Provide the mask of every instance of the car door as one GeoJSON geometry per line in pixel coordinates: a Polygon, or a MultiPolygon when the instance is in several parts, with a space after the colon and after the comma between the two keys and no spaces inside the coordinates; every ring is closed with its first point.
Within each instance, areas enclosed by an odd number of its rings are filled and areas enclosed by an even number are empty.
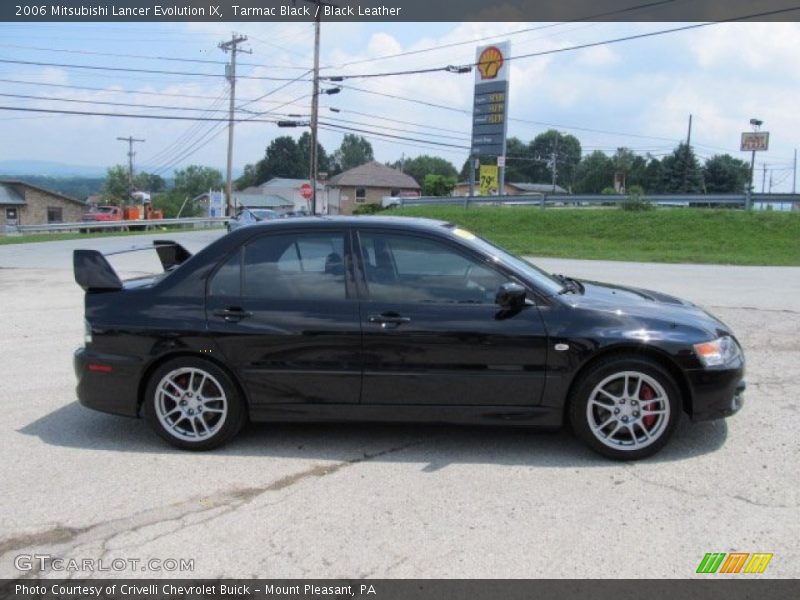
{"type": "Polygon", "coordinates": [[[344,269],[349,247],[349,233],[343,229],[269,233],[252,238],[225,260],[209,280],[206,303],[208,328],[227,364],[232,365],[245,388],[252,408],[257,410],[259,405],[310,403],[359,403],[361,371],[359,313],[351,276],[344,269]]]}
{"type": "Polygon", "coordinates": [[[494,301],[498,286],[513,279],[486,259],[449,240],[395,231],[377,231],[364,228],[357,235],[359,274],[363,286],[361,308],[364,361],[362,404],[478,405],[499,406],[540,404],[544,384],[546,359],[546,335],[544,325],[536,306],[531,304],[515,310],[504,310],[494,301]]]}

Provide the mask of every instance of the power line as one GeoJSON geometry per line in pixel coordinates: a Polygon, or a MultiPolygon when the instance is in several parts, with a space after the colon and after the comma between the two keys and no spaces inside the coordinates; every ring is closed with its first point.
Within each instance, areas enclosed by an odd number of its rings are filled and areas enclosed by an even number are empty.
{"type": "MultiPolygon", "coordinates": [[[[377,133],[362,133],[361,136],[365,138],[380,142],[385,142],[390,141],[393,146],[398,145],[427,150],[435,150],[441,153],[445,153],[463,155],[464,150],[430,145],[426,142],[420,142],[416,143],[394,139],[388,140],[382,137],[377,133]]],[[[341,130],[321,124],[320,123],[319,129],[332,132],[341,133],[341,130]]]]}
{"type": "MultiPolygon", "coordinates": [[[[342,68],[358,64],[362,64],[394,58],[419,54],[466,45],[473,45],[479,42],[495,39],[499,37],[508,37],[536,31],[558,27],[573,23],[597,20],[626,13],[673,3],[677,1],[686,1],[684,0],[661,0],[616,10],[583,17],[564,22],[525,28],[503,34],[475,38],[468,40],[439,45],[417,50],[407,51],[383,56],[344,63],[335,68],[342,68]]],[[[326,69],[335,67],[329,66],[326,69]]]]}
{"type": "MultiPolygon", "coordinates": [[[[202,64],[223,65],[228,64],[224,61],[220,61],[208,59],[199,59],[152,55],[104,52],[59,48],[51,48],[36,46],[30,46],[14,44],[4,44],[0,43],[0,47],[28,50],[47,52],[51,52],[95,56],[100,56],[120,58],[130,58],[146,60],[154,60],[202,64]]],[[[285,65],[269,65],[257,63],[239,63],[240,66],[250,66],[255,67],[298,70],[305,70],[305,67],[285,65]]]]}
{"type": "MultiPolygon", "coordinates": [[[[46,109],[26,107],[0,106],[0,110],[26,112],[45,113],[82,116],[100,116],[124,118],[163,120],[196,121],[219,122],[227,123],[230,119],[224,118],[198,117],[171,115],[138,114],[101,112],[89,111],[80,111],[53,109],[46,109]]],[[[235,123],[247,122],[278,123],[273,119],[260,119],[252,117],[248,118],[238,118],[234,119],[235,123]]]]}
{"type": "MultiPolygon", "coordinates": [[[[650,32],[636,34],[599,41],[546,50],[506,57],[505,60],[510,61],[550,55],[635,40],[719,25],[723,23],[728,23],[777,15],[800,10],[800,5],[789,8],[752,14],[714,22],[699,23],[650,32]]],[[[323,79],[337,81],[353,79],[378,78],[451,71],[454,67],[450,65],[388,72],[324,76],[323,79]]],[[[463,65],[463,67],[474,67],[478,65],[477,61],[463,65]]]]}
{"type": "Polygon", "coordinates": [[[259,102],[268,97],[278,92],[299,81],[306,75],[312,72],[312,69],[306,69],[301,75],[296,78],[285,83],[255,99],[249,100],[239,105],[237,108],[241,110],[243,107],[254,103],[259,102]]]}
{"type": "MultiPolygon", "coordinates": [[[[0,58],[0,63],[29,65],[36,66],[46,66],[64,68],[104,71],[125,72],[156,74],[162,75],[183,76],[212,77],[216,78],[223,77],[228,77],[224,74],[202,73],[186,71],[173,71],[150,69],[144,69],[125,67],[119,67],[88,65],[81,65],[62,63],[54,63],[34,61],[26,61],[0,58]]],[[[240,78],[254,80],[285,81],[295,81],[296,79],[291,78],[264,76],[257,76],[251,75],[245,76],[241,75],[240,78]]]]}
{"type": "MultiPolygon", "coordinates": [[[[40,100],[62,102],[83,104],[104,105],[128,107],[148,109],[151,108],[173,110],[209,113],[209,108],[202,108],[186,107],[167,105],[141,104],[128,103],[105,101],[88,100],[47,96],[16,94],[0,93],[0,97],[8,97],[24,99],[40,100]]],[[[213,112],[221,112],[225,109],[221,109],[213,112]]]]}
{"type": "MultiPolygon", "coordinates": [[[[515,118],[509,118],[509,121],[556,128],[596,133],[617,135],[626,137],[675,142],[677,138],[669,138],[622,132],[616,132],[585,127],[555,124],[546,122],[515,118]]],[[[468,109],[460,108],[407,97],[370,90],[350,85],[339,84],[342,88],[413,103],[467,115],[471,115],[472,111],[468,109]]]]}
{"type": "MultiPolygon", "coordinates": [[[[207,124],[201,122],[191,124],[178,138],[158,152],[146,162],[150,164],[157,163],[173,153],[172,152],[189,143],[207,124]]],[[[227,90],[222,90],[216,99],[204,114],[213,114],[219,106],[223,103],[227,96],[227,90]]]]}
{"type": "Polygon", "coordinates": [[[368,133],[374,135],[388,138],[426,143],[431,145],[469,150],[470,146],[447,143],[404,136],[400,136],[392,134],[387,134],[371,130],[357,128],[329,123],[320,122],[320,125],[324,125],[329,128],[360,133],[368,133]]]}
{"type": "MultiPolygon", "coordinates": [[[[408,130],[403,128],[391,127],[384,125],[378,125],[371,123],[361,121],[357,121],[327,116],[326,120],[356,125],[368,126],[389,131],[408,132],[408,130]]],[[[468,141],[472,138],[468,135],[462,135],[458,136],[442,134],[430,134],[439,139],[448,139],[464,141],[468,141]]]]}
{"type": "Polygon", "coordinates": [[[342,109],[327,107],[332,111],[337,113],[354,114],[367,117],[375,118],[390,122],[425,128],[431,130],[441,131],[449,133],[461,133],[465,130],[460,130],[444,128],[423,123],[406,121],[387,117],[379,115],[357,111],[350,109],[342,109]]]}
{"type": "MultiPolygon", "coordinates": [[[[95,91],[114,94],[137,95],[160,96],[166,97],[189,98],[209,100],[214,100],[214,97],[205,95],[197,95],[182,93],[152,92],[150,91],[138,91],[122,89],[112,89],[88,86],[81,86],[43,82],[37,82],[21,80],[0,78],[0,82],[25,85],[30,85],[68,89],[73,89],[89,91],[95,91]]],[[[278,100],[267,101],[277,103],[283,102],[278,100]]]]}
{"type": "Polygon", "coordinates": [[[168,163],[164,164],[161,168],[157,170],[154,174],[160,175],[166,172],[190,156],[194,155],[195,153],[218,137],[220,133],[224,132],[225,128],[224,124],[216,124],[210,128],[204,136],[196,141],[193,145],[184,150],[185,151],[168,163]]]}

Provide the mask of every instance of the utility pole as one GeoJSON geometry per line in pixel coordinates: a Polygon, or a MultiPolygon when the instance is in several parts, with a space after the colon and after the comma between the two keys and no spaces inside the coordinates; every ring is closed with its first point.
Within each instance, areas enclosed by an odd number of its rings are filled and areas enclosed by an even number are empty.
{"type": "Polygon", "coordinates": [[[765,162],[763,165],[762,185],[762,189],[761,193],[764,194],[765,192],[766,177],[767,171],[767,165],[765,162]]]}
{"type": "Polygon", "coordinates": [[[554,145],[554,149],[552,153],[552,192],[555,193],[557,184],[557,168],[558,146],[559,138],[561,133],[557,133],[555,139],[554,145]]]}
{"type": "Polygon", "coordinates": [[[311,131],[309,176],[312,188],[311,211],[312,216],[317,214],[317,190],[318,168],[318,123],[319,101],[319,63],[320,55],[321,4],[320,0],[315,0],[316,10],[314,22],[315,29],[314,36],[314,51],[312,96],[311,119],[310,127],[311,131]]]}
{"type": "Polygon", "coordinates": [[[226,67],[226,75],[230,85],[229,119],[228,130],[227,167],[226,176],[226,216],[232,216],[232,162],[233,152],[234,118],[236,75],[236,61],[237,53],[241,52],[251,54],[251,51],[239,48],[239,45],[247,40],[247,36],[237,36],[234,32],[230,41],[219,43],[218,47],[225,52],[231,51],[231,61],[226,67]]]}
{"type": "Polygon", "coordinates": [[[134,138],[130,136],[128,137],[117,137],[117,140],[127,142],[129,146],[128,155],[128,181],[129,185],[128,187],[129,195],[133,192],[134,186],[133,187],[134,171],[134,163],[133,163],[135,154],[133,147],[134,143],[142,143],[147,140],[134,138]]]}
{"type": "Polygon", "coordinates": [[[792,195],[796,193],[797,169],[797,149],[795,149],[794,152],[793,175],[792,191],[792,195]]]}
{"type": "Polygon", "coordinates": [[[693,116],[694,115],[690,114],[688,128],[686,145],[685,162],[682,191],[683,193],[687,193],[689,165],[689,161],[691,152],[691,142],[692,126],[693,116]]]}

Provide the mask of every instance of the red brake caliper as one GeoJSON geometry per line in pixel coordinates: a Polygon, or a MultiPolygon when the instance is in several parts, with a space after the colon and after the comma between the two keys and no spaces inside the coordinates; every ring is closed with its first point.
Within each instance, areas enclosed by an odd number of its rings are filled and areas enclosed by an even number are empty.
{"type": "MultiPolygon", "coordinates": [[[[657,405],[656,403],[648,404],[645,402],[654,398],[655,394],[652,388],[644,382],[641,387],[640,396],[640,401],[646,401],[642,403],[642,410],[654,410],[657,405]]],[[[645,415],[642,420],[645,427],[649,430],[656,421],[656,415],[645,415]]]]}

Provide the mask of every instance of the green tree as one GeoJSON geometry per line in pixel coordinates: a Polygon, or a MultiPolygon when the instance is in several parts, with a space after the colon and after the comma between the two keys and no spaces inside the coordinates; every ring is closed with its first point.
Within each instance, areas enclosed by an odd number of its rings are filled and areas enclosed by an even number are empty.
{"type": "Polygon", "coordinates": [[[447,196],[451,194],[457,182],[457,178],[454,176],[445,176],[437,174],[429,174],[424,177],[422,188],[425,196],[447,196]]]}
{"type": "Polygon", "coordinates": [[[653,194],[663,193],[663,182],[661,161],[655,157],[649,156],[644,160],[646,164],[639,174],[636,183],[642,187],[647,192],[653,194]]]}
{"type": "Polygon", "coordinates": [[[108,204],[119,205],[127,202],[130,194],[127,168],[121,165],[116,165],[108,168],[102,191],[103,201],[108,204]]]}
{"type": "Polygon", "coordinates": [[[257,163],[255,164],[247,164],[244,168],[243,174],[235,180],[234,185],[237,190],[242,190],[248,187],[254,186],[258,184],[257,177],[257,163]]]}
{"type": "Polygon", "coordinates": [[[602,193],[604,189],[613,186],[615,168],[613,160],[600,150],[595,150],[590,154],[582,158],[576,169],[575,178],[575,191],[579,193],[602,193]]]}
{"type": "Polygon", "coordinates": [[[664,193],[703,193],[703,173],[699,163],[691,147],[682,142],[673,152],[662,160],[661,178],[662,182],[662,189],[664,193]]]}
{"type": "Polygon", "coordinates": [[[191,165],[185,168],[175,171],[174,184],[174,190],[182,196],[189,196],[190,199],[210,190],[215,189],[221,189],[224,185],[222,175],[220,171],[214,168],[196,165],[191,165]]]}
{"type": "Polygon", "coordinates": [[[575,173],[582,154],[580,141],[575,137],[569,134],[563,134],[553,128],[536,137],[530,144],[532,153],[535,161],[530,172],[532,176],[531,181],[540,183],[552,180],[552,164],[554,156],[557,169],[556,173],[557,177],[556,183],[567,189],[571,188],[575,180],[575,173]]]}
{"type": "MultiPolygon", "coordinates": [[[[300,137],[297,143],[300,153],[301,166],[305,169],[305,173],[302,177],[307,177],[310,171],[310,167],[311,159],[310,155],[311,141],[311,136],[309,132],[304,132],[300,137]]],[[[321,144],[317,141],[317,157],[318,173],[326,173],[330,174],[331,168],[331,164],[330,157],[321,144]]]]}
{"type": "Polygon", "coordinates": [[[531,145],[523,142],[517,137],[507,138],[506,149],[505,181],[514,183],[537,182],[542,181],[538,177],[537,168],[541,167],[534,153],[531,145]]]}
{"type": "Polygon", "coordinates": [[[134,189],[154,193],[163,192],[166,188],[166,182],[161,176],[144,172],[139,172],[134,177],[134,189]]]}
{"type": "Polygon", "coordinates": [[[422,185],[427,175],[439,175],[443,177],[449,177],[458,178],[458,172],[453,164],[443,158],[427,155],[421,155],[414,158],[397,161],[388,165],[394,168],[400,170],[414,178],[418,184],[422,185]]]}
{"type": "Polygon", "coordinates": [[[374,160],[373,150],[370,142],[363,137],[352,134],[346,134],[340,146],[333,154],[334,171],[338,173],[361,165],[374,160]]]}
{"type": "Polygon", "coordinates": [[[308,177],[308,165],[303,163],[303,156],[297,142],[290,136],[280,136],[271,141],[266,150],[264,159],[258,163],[256,168],[257,186],[275,177],[292,178],[303,178],[308,177]]]}
{"type": "Polygon", "coordinates": [[[703,168],[703,176],[707,193],[743,193],[750,181],[750,167],[748,163],[727,154],[713,156],[707,160],[703,168]]]}

